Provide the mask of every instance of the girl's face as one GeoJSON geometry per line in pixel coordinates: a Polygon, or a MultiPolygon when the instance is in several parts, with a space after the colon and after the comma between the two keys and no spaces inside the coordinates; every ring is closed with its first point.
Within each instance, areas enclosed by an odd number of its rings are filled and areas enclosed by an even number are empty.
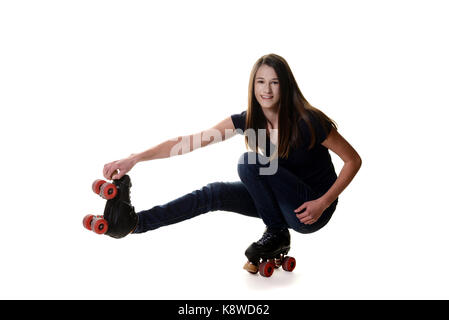
{"type": "Polygon", "coordinates": [[[263,109],[277,109],[280,98],[280,87],[276,72],[272,67],[263,64],[259,68],[255,75],[254,92],[256,98],[259,103],[263,109]]]}

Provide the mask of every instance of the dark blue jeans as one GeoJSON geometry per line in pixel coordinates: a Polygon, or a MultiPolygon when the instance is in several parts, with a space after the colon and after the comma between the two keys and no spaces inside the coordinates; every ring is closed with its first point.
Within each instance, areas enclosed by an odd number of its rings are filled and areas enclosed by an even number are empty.
{"type": "Polygon", "coordinates": [[[141,233],[192,218],[204,213],[220,210],[234,212],[248,216],[261,218],[267,227],[274,229],[279,229],[287,227],[301,233],[309,233],[317,231],[329,221],[336,208],[338,200],[325,210],[320,218],[314,224],[306,225],[300,222],[294,211],[303,203],[318,198],[314,191],[285,168],[279,166],[275,174],[269,175],[260,175],[260,168],[269,166],[266,160],[260,162],[261,156],[251,152],[246,152],[239,158],[238,171],[241,181],[235,182],[214,182],[163,205],[156,206],[148,210],[138,212],[139,222],[134,233],[141,233]],[[249,159],[258,159],[253,162],[249,159]]]}

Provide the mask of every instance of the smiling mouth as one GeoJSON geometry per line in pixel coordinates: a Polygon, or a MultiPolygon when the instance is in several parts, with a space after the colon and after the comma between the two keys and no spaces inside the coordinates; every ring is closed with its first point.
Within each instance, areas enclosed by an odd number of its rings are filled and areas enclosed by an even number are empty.
{"type": "Polygon", "coordinates": [[[274,97],[272,96],[262,96],[261,95],[262,99],[267,100],[271,99],[274,97]]]}

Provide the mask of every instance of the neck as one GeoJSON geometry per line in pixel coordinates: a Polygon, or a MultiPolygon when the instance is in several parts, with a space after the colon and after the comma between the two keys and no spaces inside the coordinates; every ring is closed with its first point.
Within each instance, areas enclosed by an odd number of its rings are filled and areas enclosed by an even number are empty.
{"type": "Polygon", "coordinates": [[[272,128],[276,128],[278,123],[279,107],[277,106],[270,108],[263,108],[262,110],[268,122],[271,126],[272,128]]]}

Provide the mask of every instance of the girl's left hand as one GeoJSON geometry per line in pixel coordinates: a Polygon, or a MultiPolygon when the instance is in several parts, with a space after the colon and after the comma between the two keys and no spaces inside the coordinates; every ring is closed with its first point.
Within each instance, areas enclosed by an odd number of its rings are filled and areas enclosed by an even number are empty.
{"type": "Polygon", "coordinates": [[[298,219],[303,223],[306,224],[312,224],[316,222],[320,217],[326,208],[325,204],[319,199],[315,199],[317,200],[308,201],[302,204],[301,206],[294,210],[298,219]]]}

